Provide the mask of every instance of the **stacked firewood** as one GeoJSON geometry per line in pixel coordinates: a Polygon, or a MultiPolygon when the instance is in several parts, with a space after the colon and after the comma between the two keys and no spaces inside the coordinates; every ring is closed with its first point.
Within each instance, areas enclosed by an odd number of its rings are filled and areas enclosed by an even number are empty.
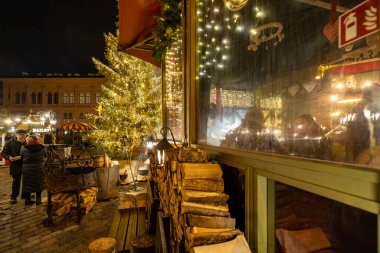
{"type": "MultiPolygon", "coordinates": [[[[171,243],[170,241],[171,252],[182,252],[181,247],[185,247],[186,252],[202,252],[202,245],[207,245],[223,243],[235,239],[238,235],[242,235],[241,231],[235,228],[235,219],[230,217],[229,209],[226,203],[229,197],[224,191],[223,173],[219,165],[205,162],[180,162],[173,156],[168,155],[173,158],[157,169],[160,206],[163,212],[164,216],[170,217],[170,233],[171,243]]],[[[248,247],[248,251],[240,251],[249,253],[249,248],[244,239],[243,240],[240,236],[238,242],[245,241],[244,249],[248,247]]]]}
{"type": "MultiPolygon", "coordinates": [[[[52,200],[53,210],[55,210],[55,215],[62,216],[70,212],[72,208],[76,208],[77,204],[76,193],[71,191],[72,192],[61,192],[56,194],[52,196],[52,200]]],[[[79,192],[80,200],[80,206],[83,211],[87,214],[94,206],[96,202],[96,196],[98,191],[98,187],[90,187],[79,192]]]]}

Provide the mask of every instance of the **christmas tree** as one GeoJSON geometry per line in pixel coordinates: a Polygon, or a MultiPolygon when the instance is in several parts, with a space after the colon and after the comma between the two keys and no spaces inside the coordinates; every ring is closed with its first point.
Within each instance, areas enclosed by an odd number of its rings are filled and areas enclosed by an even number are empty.
{"type": "Polygon", "coordinates": [[[95,124],[98,129],[91,134],[91,139],[96,146],[102,149],[113,158],[126,159],[131,159],[126,154],[130,155],[133,148],[142,144],[142,136],[145,136],[158,127],[160,122],[161,102],[161,84],[160,69],[144,61],[117,50],[117,38],[112,34],[106,34],[105,37],[106,46],[105,51],[105,57],[108,64],[105,64],[94,58],[93,61],[100,74],[104,75],[106,82],[102,86],[99,105],[97,110],[98,114],[92,116],[95,120],[95,124]]]}

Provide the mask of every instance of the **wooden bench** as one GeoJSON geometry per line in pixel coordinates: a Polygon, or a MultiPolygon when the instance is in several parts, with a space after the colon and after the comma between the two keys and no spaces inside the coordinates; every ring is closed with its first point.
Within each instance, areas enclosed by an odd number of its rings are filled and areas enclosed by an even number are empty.
{"type": "Polygon", "coordinates": [[[114,216],[109,232],[108,236],[116,239],[116,252],[130,252],[131,248],[131,242],[135,237],[146,233],[147,228],[146,223],[146,212],[145,208],[132,208],[124,210],[117,210],[114,216]]]}

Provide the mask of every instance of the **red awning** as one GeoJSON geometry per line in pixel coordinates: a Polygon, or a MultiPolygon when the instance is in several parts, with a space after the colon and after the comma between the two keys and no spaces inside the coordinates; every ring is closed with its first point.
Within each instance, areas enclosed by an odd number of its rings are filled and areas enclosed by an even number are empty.
{"type": "Polygon", "coordinates": [[[378,58],[372,58],[374,59],[365,60],[346,64],[334,65],[333,64],[330,69],[334,75],[350,75],[354,74],[367,72],[376,71],[380,70],[380,59],[378,58]]]}
{"type": "Polygon", "coordinates": [[[119,49],[131,55],[132,55],[159,67],[161,67],[161,62],[153,57],[153,32],[156,26],[156,17],[160,12],[161,8],[158,0],[119,0],[119,42],[118,40],[119,49]]]}

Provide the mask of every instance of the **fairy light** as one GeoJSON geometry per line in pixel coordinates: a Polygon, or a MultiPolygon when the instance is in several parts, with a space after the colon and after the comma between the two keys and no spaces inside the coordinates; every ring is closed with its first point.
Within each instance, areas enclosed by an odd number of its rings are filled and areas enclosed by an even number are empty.
{"type": "Polygon", "coordinates": [[[243,31],[244,31],[244,26],[240,25],[239,24],[236,28],[236,30],[240,32],[243,31]]]}
{"type": "Polygon", "coordinates": [[[264,17],[264,12],[261,10],[260,10],[256,13],[256,17],[259,18],[264,17]]]}
{"type": "Polygon", "coordinates": [[[257,34],[257,30],[253,28],[250,30],[250,34],[252,35],[256,35],[257,34]]]}

